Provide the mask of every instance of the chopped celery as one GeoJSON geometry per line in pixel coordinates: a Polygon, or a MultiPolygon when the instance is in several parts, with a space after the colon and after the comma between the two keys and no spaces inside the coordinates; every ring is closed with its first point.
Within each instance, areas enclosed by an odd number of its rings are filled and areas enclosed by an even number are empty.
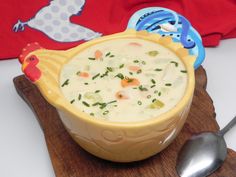
{"type": "Polygon", "coordinates": [[[86,92],[84,95],[85,98],[91,100],[93,102],[101,102],[102,101],[102,97],[97,93],[91,92],[86,92]]]}
{"type": "Polygon", "coordinates": [[[164,107],[165,104],[161,101],[160,100],[156,100],[148,106],[150,107],[148,108],[155,109],[159,109],[163,107],[164,107]]]}
{"type": "Polygon", "coordinates": [[[159,54],[159,52],[154,50],[155,51],[151,51],[147,52],[148,55],[152,57],[154,57],[159,54]]]}

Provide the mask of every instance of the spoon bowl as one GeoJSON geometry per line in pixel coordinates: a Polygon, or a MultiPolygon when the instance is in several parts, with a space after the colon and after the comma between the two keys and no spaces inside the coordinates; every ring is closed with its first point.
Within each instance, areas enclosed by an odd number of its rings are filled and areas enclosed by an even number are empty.
{"type": "Polygon", "coordinates": [[[216,133],[210,132],[204,132],[194,136],[187,140],[183,147],[182,147],[178,156],[176,168],[177,172],[180,177],[204,177],[212,173],[221,166],[225,159],[227,155],[227,146],[223,136],[229,130],[236,124],[236,117],[234,117],[223,129],[216,133]]]}
{"type": "Polygon", "coordinates": [[[216,133],[207,132],[194,136],[190,139],[189,139],[181,150],[177,162],[177,171],[180,177],[196,177],[200,176],[202,177],[210,174],[218,168],[219,168],[225,159],[227,154],[227,147],[224,138],[218,134],[216,133]]]}

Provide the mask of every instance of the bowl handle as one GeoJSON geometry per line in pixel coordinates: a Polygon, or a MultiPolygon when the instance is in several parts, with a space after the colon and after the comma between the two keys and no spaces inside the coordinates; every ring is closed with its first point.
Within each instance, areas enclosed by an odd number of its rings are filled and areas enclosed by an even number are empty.
{"type": "Polygon", "coordinates": [[[54,77],[55,80],[58,80],[57,77],[63,64],[67,61],[68,61],[69,57],[66,55],[66,51],[48,50],[42,47],[39,43],[35,42],[36,43],[31,43],[26,46],[22,51],[21,55],[19,57],[19,61],[22,65],[22,70],[23,72],[30,81],[34,83],[39,80],[43,77],[54,77]]]}

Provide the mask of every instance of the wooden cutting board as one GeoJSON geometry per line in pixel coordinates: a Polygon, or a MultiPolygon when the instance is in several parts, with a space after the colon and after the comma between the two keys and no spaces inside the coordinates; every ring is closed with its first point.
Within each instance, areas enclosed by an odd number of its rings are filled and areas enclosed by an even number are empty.
{"type": "MultiPolygon", "coordinates": [[[[36,87],[27,80],[23,75],[14,78],[14,82],[16,89],[19,94],[28,104],[34,112],[43,130],[48,149],[56,176],[59,177],[137,177],[174,177],[178,176],[175,169],[177,155],[184,142],[194,134],[204,131],[216,131],[220,129],[215,119],[215,112],[212,100],[211,99],[205,90],[207,82],[207,78],[204,70],[201,66],[196,72],[196,87],[192,106],[184,128],[172,144],[162,152],[146,160],[126,164],[109,162],[95,157],[91,155],[78,146],[72,139],[63,126],[56,111],[56,109],[49,105],[41,95],[36,87]]],[[[222,167],[217,170],[211,177],[236,177],[236,153],[228,148],[228,155],[222,167]]]]}

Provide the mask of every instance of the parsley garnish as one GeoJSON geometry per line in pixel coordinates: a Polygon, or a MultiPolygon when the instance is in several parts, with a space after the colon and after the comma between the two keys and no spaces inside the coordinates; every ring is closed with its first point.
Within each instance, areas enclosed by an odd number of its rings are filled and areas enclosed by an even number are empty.
{"type": "Polygon", "coordinates": [[[69,84],[69,79],[68,79],[60,86],[63,87],[64,87],[64,86],[69,84]]]}
{"type": "Polygon", "coordinates": [[[158,68],[157,68],[153,71],[162,71],[162,69],[158,68]]]}
{"type": "Polygon", "coordinates": [[[79,94],[78,99],[79,100],[81,100],[81,96],[82,98],[81,94],[79,94]]]}
{"type": "Polygon", "coordinates": [[[92,77],[92,81],[93,80],[100,76],[100,73],[96,74],[96,75],[92,77]]]}
{"type": "Polygon", "coordinates": [[[140,74],[142,71],[140,68],[137,72],[137,74],[140,74]]]}
{"type": "Polygon", "coordinates": [[[124,67],[124,64],[121,64],[119,67],[120,69],[124,67]]]}
{"type": "Polygon", "coordinates": [[[151,97],[151,95],[148,95],[147,98],[150,99],[151,97]]]}
{"type": "Polygon", "coordinates": [[[108,56],[112,53],[108,52],[105,56],[107,57],[108,56]]]}
{"type": "Polygon", "coordinates": [[[96,90],[95,93],[99,93],[100,91],[101,90],[96,90]]]}
{"type": "Polygon", "coordinates": [[[173,84],[170,83],[166,83],[165,86],[171,86],[173,84]]]}
{"type": "Polygon", "coordinates": [[[108,75],[109,71],[106,71],[105,73],[100,76],[102,78],[108,75]]]}
{"type": "Polygon", "coordinates": [[[154,85],[150,86],[150,88],[152,88],[156,86],[157,85],[154,85]]]}
{"type": "Polygon", "coordinates": [[[121,79],[124,79],[124,77],[122,73],[117,74],[115,77],[117,77],[121,79]]]}
{"type": "Polygon", "coordinates": [[[109,111],[107,110],[103,112],[103,115],[105,115],[109,113],[109,111]]]}
{"type": "Polygon", "coordinates": [[[85,106],[90,107],[90,106],[87,102],[83,101],[82,102],[85,106]]]}
{"type": "Polygon", "coordinates": [[[151,79],[151,81],[153,84],[157,84],[156,83],[154,79],[151,79]]]}
{"type": "Polygon", "coordinates": [[[107,67],[107,71],[112,72],[113,70],[113,68],[111,67],[107,67]]]}
{"type": "Polygon", "coordinates": [[[178,62],[173,61],[169,62],[175,64],[175,67],[178,67],[178,62]]]}
{"type": "Polygon", "coordinates": [[[138,87],[140,91],[147,91],[149,90],[141,85],[138,87]]]}

